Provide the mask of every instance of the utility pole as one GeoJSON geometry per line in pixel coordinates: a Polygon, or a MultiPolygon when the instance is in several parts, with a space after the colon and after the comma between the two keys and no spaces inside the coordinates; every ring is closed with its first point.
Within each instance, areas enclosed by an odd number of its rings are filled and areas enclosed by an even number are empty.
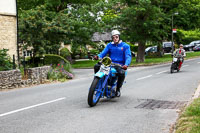
{"type": "Polygon", "coordinates": [[[173,23],[174,15],[178,15],[178,12],[174,13],[172,15],[172,20],[171,31],[171,35],[172,47],[172,55],[174,51],[174,47],[173,34],[173,23]]]}
{"type": "Polygon", "coordinates": [[[18,61],[17,59],[18,64],[18,68],[20,68],[20,60],[19,47],[19,36],[18,29],[19,31],[18,24],[18,11],[17,0],[16,1],[16,17],[17,21],[16,26],[17,24],[17,57],[18,61]]]}

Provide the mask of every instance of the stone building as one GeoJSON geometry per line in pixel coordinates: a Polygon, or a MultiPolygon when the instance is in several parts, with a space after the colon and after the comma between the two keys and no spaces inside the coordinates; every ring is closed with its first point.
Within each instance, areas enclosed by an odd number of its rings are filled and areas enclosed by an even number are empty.
{"type": "Polygon", "coordinates": [[[12,58],[14,54],[17,59],[17,25],[16,8],[16,0],[0,0],[0,49],[9,49],[8,53],[12,58]]]}
{"type": "Polygon", "coordinates": [[[111,41],[112,41],[111,34],[111,32],[106,32],[102,33],[96,32],[93,34],[92,41],[95,42],[99,42],[103,41],[103,42],[107,43],[111,41]]]}

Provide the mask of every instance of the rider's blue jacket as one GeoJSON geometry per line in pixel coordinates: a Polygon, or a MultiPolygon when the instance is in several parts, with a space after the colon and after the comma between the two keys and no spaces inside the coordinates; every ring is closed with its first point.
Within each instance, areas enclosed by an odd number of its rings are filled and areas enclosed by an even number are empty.
{"type": "Polygon", "coordinates": [[[120,42],[119,44],[114,44],[113,42],[109,42],[111,43],[108,43],[106,47],[98,56],[101,58],[105,57],[108,53],[109,55],[109,56],[111,59],[113,63],[122,64],[120,65],[125,65],[129,66],[129,65],[131,62],[132,56],[131,58],[131,53],[130,46],[124,42],[120,42]]]}

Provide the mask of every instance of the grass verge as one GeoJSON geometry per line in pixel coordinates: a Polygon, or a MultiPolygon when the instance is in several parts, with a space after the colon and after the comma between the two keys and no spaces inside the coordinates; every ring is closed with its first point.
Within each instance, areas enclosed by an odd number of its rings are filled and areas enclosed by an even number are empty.
{"type": "MultiPolygon", "coordinates": [[[[129,66],[140,66],[149,65],[160,64],[165,63],[173,61],[172,60],[171,54],[167,54],[169,55],[164,55],[163,57],[151,58],[146,58],[144,62],[142,63],[136,63],[136,59],[134,56],[132,59],[131,65],[129,66]]],[[[94,66],[97,62],[98,61],[87,60],[85,61],[76,61],[73,65],[72,63],[72,68],[93,68],[94,66]]],[[[200,52],[190,52],[192,53],[187,53],[187,55],[185,59],[188,59],[196,57],[200,57],[200,52]]]]}
{"type": "Polygon", "coordinates": [[[176,130],[175,133],[200,133],[200,98],[198,98],[194,100],[185,110],[180,116],[176,126],[176,130]]]}
{"type": "Polygon", "coordinates": [[[73,65],[72,63],[72,68],[93,68],[94,66],[98,61],[91,60],[87,60],[85,61],[76,61],[73,65]]]}
{"type": "MultiPolygon", "coordinates": [[[[171,54],[167,54],[169,55],[165,55],[162,57],[147,58],[146,58],[144,62],[142,63],[136,63],[136,59],[134,59],[136,58],[132,59],[131,66],[135,66],[148,65],[160,64],[165,63],[173,61],[172,60],[171,54]]],[[[200,57],[200,52],[189,52],[191,53],[186,53],[186,55],[185,59],[189,59],[197,57],[200,57]]]]}

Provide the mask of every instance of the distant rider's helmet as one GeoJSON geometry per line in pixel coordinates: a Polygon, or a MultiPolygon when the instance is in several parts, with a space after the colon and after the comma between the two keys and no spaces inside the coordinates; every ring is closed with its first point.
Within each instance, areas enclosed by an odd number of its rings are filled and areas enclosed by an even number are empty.
{"type": "Polygon", "coordinates": [[[112,37],[114,35],[120,35],[120,32],[117,30],[113,30],[111,33],[112,37]]]}
{"type": "Polygon", "coordinates": [[[180,44],[180,47],[183,47],[183,44],[180,44]]]}

